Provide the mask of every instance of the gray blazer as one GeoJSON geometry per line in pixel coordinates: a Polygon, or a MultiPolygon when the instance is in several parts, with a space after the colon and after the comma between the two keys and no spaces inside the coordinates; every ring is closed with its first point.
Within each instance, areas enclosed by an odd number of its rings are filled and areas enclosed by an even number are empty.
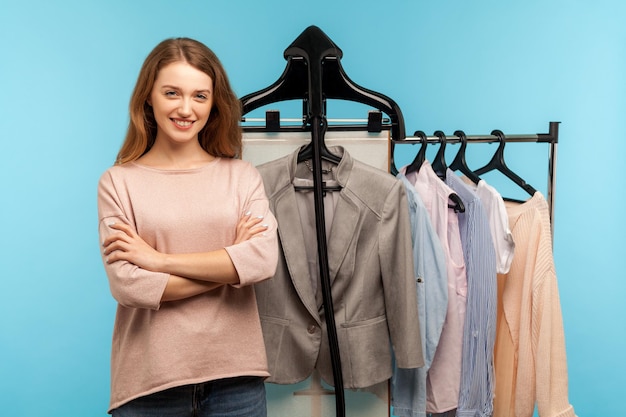
{"type": "MultiPolygon", "coordinates": [[[[423,366],[413,261],[409,214],[404,185],[390,174],[355,160],[340,146],[330,150],[343,158],[335,170],[335,178],[342,187],[334,213],[332,226],[327,239],[332,298],[345,388],[364,388],[389,379],[392,374],[392,348],[398,368],[414,368],[423,366]]],[[[259,166],[272,211],[278,221],[278,231],[281,249],[275,277],[255,285],[271,377],[268,382],[291,384],[305,380],[316,367],[325,381],[332,385],[333,378],[323,309],[318,307],[311,282],[304,239],[312,238],[303,235],[293,182],[297,167],[297,151],[290,155],[259,166]]]]}

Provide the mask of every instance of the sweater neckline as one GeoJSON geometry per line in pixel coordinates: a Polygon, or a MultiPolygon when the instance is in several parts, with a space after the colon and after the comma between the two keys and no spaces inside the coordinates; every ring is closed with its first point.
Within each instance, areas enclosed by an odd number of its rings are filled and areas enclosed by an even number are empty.
{"type": "Polygon", "coordinates": [[[154,172],[166,174],[172,174],[191,173],[200,172],[205,170],[213,166],[218,163],[222,159],[219,157],[215,157],[213,160],[202,165],[194,168],[166,169],[153,167],[146,165],[141,164],[135,161],[129,163],[138,168],[154,172]]]}

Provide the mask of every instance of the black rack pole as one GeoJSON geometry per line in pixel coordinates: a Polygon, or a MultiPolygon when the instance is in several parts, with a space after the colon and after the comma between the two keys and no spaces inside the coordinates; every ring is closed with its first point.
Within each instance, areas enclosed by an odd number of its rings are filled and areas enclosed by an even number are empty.
{"type": "Polygon", "coordinates": [[[556,180],[556,173],[557,151],[559,131],[559,122],[550,122],[550,130],[549,137],[550,135],[549,166],[549,174],[547,198],[550,209],[550,214],[552,237],[554,241],[554,229],[555,215],[554,217],[555,208],[554,201],[555,203],[556,180]]]}
{"type": "Polygon", "coordinates": [[[335,45],[318,30],[312,29],[304,32],[285,52],[286,55],[294,55],[304,57],[308,65],[308,111],[307,122],[311,126],[313,159],[314,199],[318,256],[324,311],[330,350],[336,401],[336,417],[345,417],[345,400],[339,347],[334,316],[328,260],[328,253],[325,229],[325,224],[322,175],[322,146],[327,125],[323,99],[322,70],[323,62],[325,58],[338,55],[335,45]]]}

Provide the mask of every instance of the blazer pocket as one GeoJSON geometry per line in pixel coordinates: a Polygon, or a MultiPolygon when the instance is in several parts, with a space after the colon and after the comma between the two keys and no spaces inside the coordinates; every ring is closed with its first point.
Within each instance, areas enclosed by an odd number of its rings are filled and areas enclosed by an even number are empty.
{"type": "Polygon", "coordinates": [[[345,335],[348,350],[342,352],[342,366],[345,358],[355,387],[368,387],[391,377],[391,354],[389,334],[386,315],[375,318],[357,322],[341,324],[342,331],[345,335]]]}
{"type": "Polygon", "coordinates": [[[260,316],[263,335],[266,347],[267,358],[269,370],[271,375],[276,375],[280,354],[285,332],[289,326],[290,320],[273,317],[260,316]]]}

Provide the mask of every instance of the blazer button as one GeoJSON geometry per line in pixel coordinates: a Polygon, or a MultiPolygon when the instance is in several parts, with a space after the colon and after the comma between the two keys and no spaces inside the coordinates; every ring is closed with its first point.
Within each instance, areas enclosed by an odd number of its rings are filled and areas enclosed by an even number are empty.
{"type": "Polygon", "coordinates": [[[312,324],[307,327],[307,330],[309,334],[314,334],[316,331],[316,326],[312,324]]]}

